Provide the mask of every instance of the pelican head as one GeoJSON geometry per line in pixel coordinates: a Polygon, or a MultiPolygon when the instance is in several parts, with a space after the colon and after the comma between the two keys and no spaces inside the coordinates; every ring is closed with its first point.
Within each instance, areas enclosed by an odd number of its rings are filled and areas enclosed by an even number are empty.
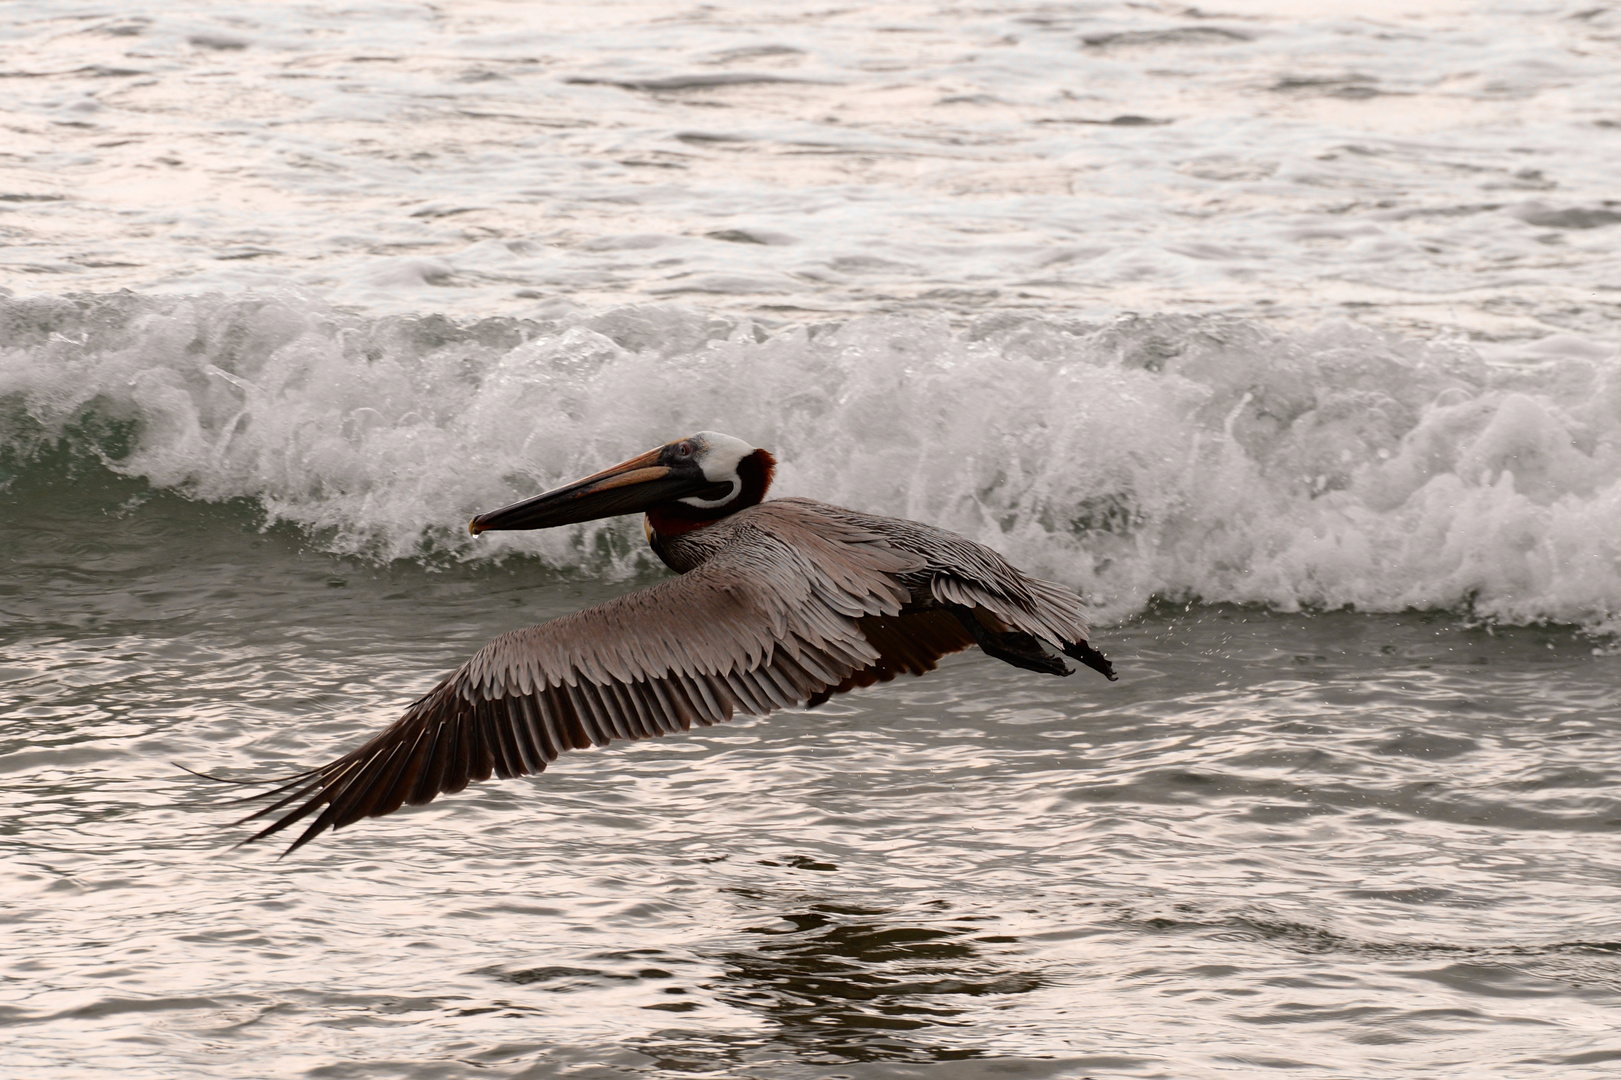
{"type": "Polygon", "coordinates": [[[641,512],[653,512],[694,522],[713,521],[761,501],[771,482],[775,461],[769,453],[735,437],[712,431],[704,431],[664,445],[588,477],[472,519],[468,530],[475,535],[486,531],[540,529],[641,512]]]}

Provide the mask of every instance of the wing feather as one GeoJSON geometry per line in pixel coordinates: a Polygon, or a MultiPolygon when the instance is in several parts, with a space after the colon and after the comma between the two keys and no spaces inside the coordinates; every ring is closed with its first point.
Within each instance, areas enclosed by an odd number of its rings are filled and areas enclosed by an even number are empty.
{"type": "Polygon", "coordinates": [[[400,772],[384,798],[380,800],[377,809],[379,816],[396,811],[408,801],[416,789],[429,762],[433,745],[436,739],[436,733],[433,729],[421,728],[411,743],[409,754],[400,772]]]}
{"type": "Polygon", "coordinates": [[[422,769],[417,781],[411,788],[406,801],[411,805],[424,805],[443,791],[453,732],[445,725],[424,725],[429,733],[427,737],[422,769]]]}

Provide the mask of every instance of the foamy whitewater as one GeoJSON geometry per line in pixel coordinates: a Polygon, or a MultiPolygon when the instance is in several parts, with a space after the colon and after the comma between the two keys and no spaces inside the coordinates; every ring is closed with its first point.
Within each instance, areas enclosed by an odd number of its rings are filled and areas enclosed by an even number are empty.
{"type": "Polygon", "coordinates": [[[517,549],[559,567],[649,566],[637,521],[472,541],[464,529],[470,515],[583,475],[669,434],[722,426],[778,453],[780,491],[938,523],[1007,552],[1023,565],[1079,588],[1111,619],[1137,611],[1152,598],[1379,611],[1438,608],[1511,623],[1554,621],[1611,629],[1621,598],[1621,356],[1568,335],[1484,348],[1455,338],[1427,343],[1342,323],[1302,333],[1217,317],[1143,315],[1095,323],[1015,313],[989,313],[960,326],[912,315],[872,316],[771,330],[749,320],[653,306],[547,320],[348,316],[311,301],[220,297],[147,299],[125,296],[1,303],[0,391],[13,461],[64,440],[117,472],[206,501],[255,500],[271,520],[299,524],[327,550],[379,558],[498,558],[517,549]]]}
{"type": "Polygon", "coordinates": [[[1222,0],[1207,7],[1107,2],[351,2],[17,0],[0,8],[0,1075],[6,1080],[664,1079],[859,1080],[1610,1078],[1621,1052],[1621,187],[1621,8],[1592,0],[1222,0]],[[950,527],[1082,592],[1120,680],[1034,675],[968,650],[931,674],[678,736],[566,755],[539,776],[489,784],[342,830],[291,855],[241,840],[235,793],[176,766],[255,780],[325,763],[378,730],[495,635],[572,612],[664,577],[635,520],[470,538],[467,519],[702,428],[731,432],[778,456],[777,491],[950,527]]]}

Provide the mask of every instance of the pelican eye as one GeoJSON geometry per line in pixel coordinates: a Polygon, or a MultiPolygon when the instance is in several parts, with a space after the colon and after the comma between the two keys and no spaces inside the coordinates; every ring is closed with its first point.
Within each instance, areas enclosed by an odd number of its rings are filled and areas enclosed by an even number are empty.
{"type": "Polygon", "coordinates": [[[688,442],[682,442],[676,448],[676,453],[677,457],[685,459],[691,457],[693,453],[693,446],[688,442]]]}

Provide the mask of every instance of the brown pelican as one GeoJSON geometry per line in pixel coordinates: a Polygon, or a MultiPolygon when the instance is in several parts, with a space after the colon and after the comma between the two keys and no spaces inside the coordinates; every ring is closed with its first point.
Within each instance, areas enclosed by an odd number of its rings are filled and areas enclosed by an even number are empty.
{"type": "Polygon", "coordinates": [[[935,668],[938,658],[976,644],[989,655],[1029,671],[1069,675],[1059,651],[1114,680],[1112,664],[1089,644],[1079,595],[1061,586],[1027,576],[989,548],[947,531],[912,521],[869,515],[800,497],[764,501],[776,464],[771,454],[731,436],[707,431],[656,448],[597,474],[473,519],[469,531],[540,529],[644,511],[647,542],[678,577],[549,622],[502,634],[405,710],[403,716],[361,746],[328,764],[291,778],[259,797],[277,800],[243,821],[285,813],[248,839],[257,841],[317,813],[284,854],[333,829],[462,790],[471,781],[539,773],[563,751],[667,734],[796,706],[815,707],[835,694],[935,668]]]}

